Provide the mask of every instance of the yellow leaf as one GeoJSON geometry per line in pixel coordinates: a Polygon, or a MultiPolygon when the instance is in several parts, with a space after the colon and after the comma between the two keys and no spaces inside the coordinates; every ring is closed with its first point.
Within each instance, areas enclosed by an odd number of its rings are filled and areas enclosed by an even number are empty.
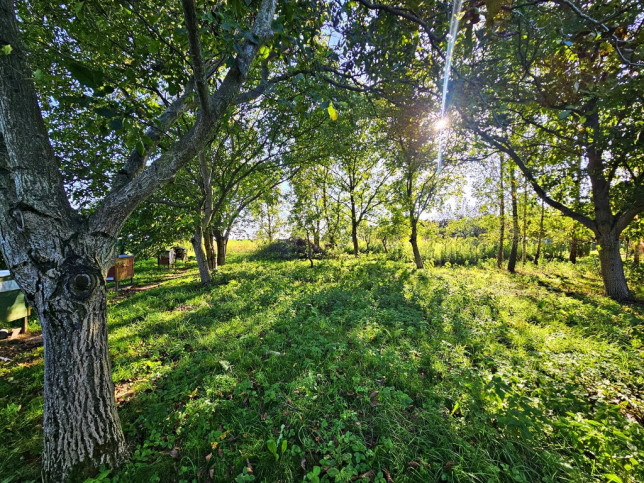
{"type": "Polygon", "coordinates": [[[327,109],[328,112],[331,119],[331,120],[336,121],[337,121],[338,117],[338,114],[334,107],[332,103],[330,103],[327,109]]]}

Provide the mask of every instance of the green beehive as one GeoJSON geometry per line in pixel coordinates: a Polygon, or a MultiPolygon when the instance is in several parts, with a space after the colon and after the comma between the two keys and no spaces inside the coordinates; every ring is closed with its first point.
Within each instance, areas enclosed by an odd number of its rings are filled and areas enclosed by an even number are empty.
{"type": "Polygon", "coordinates": [[[0,327],[18,319],[22,319],[22,327],[21,334],[27,331],[27,318],[30,314],[30,310],[25,301],[24,295],[8,270],[0,271],[0,327]]]}

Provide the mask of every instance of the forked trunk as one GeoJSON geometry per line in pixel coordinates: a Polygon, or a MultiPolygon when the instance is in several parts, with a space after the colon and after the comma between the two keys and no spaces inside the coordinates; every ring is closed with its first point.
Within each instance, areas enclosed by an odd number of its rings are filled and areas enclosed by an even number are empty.
{"type": "Polygon", "coordinates": [[[44,424],[43,480],[51,482],[72,481],[82,481],[96,474],[100,465],[115,467],[127,459],[127,449],[116,408],[108,348],[106,313],[106,285],[97,272],[79,273],[73,275],[62,294],[57,292],[48,300],[44,294],[36,294],[35,305],[42,325],[45,363],[44,380],[44,424]],[[74,298],[64,296],[65,291],[73,293],[74,298]]]}
{"type": "Polygon", "coordinates": [[[619,240],[619,235],[613,231],[598,237],[600,264],[605,294],[617,301],[630,301],[633,297],[628,288],[623,268],[623,263],[621,258],[619,240]]]}
{"type": "Polygon", "coordinates": [[[199,271],[201,283],[204,284],[211,282],[212,278],[208,265],[207,257],[203,245],[203,232],[201,227],[198,227],[195,231],[194,237],[191,240],[194,250],[199,271]]]}
{"type": "Polygon", "coordinates": [[[414,261],[416,265],[417,269],[424,269],[424,264],[419,250],[417,238],[417,221],[412,220],[411,225],[411,235],[409,240],[412,246],[413,253],[414,257],[414,261]]]}

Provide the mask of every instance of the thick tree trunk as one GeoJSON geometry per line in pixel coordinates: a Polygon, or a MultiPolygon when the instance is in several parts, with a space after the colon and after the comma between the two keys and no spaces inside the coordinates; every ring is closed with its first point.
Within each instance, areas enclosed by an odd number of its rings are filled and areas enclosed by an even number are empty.
{"type": "Polygon", "coordinates": [[[200,275],[201,283],[204,284],[211,282],[212,278],[208,265],[207,257],[203,245],[203,232],[201,227],[198,227],[195,231],[194,237],[191,240],[194,250],[200,275]]]}
{"type": "Polygon", "coordinates": [[[226,264],[227,247],[228,239],[223,236],[216,236],[217,254],[217,265],[222,266],[226,264]]]}
{"type": "Polygon", "coordinates": [[[541,252],[541,246],[544,233],[544,221],[545,205],[542,199],[541,205],[540,226],[539,224],[538,239],[537,248],[534,259],[534,265],[538,265],[541,252]]]}
{"type": "Polygon", "coordinates": [[[414,261],[416,265],[417,269],[424,269],[424,264],[419,250],[417,238],[417,221],[414,217],[410,220],[411,224],[411,233],[409,241],[412,246],[413,253],[414,257],[414,261]]]}
{"type": "Polygon", "coordinates": [[[497,267],[501,268],[504,258],[504,245],[505,223],[505,198],[503,178],[504,174],[503,165],[503,159],[504,158],[500,157],[500,162],[499,167],[500,167],[499,190],[499,220],[500,224],[499,241],[499,249],[497,255],[497,267]]]}
{"type": "Polygon", "coordinates": [[[98,273],[89,275],[79,272],[64,291],[78,292],[75,299],[56,293],[48,298],[43,294],[36,294],[35,305],[42,325],[45,357],[44,390],[44,424],[43,480],[53,482],[70,481],[83,481],[87,478],[95,475],[100,465],[116,467],[127,458],[127,449],[116,408],[108,348],[106,313],[106,294],[105,283],[98,273]]]}
{"type": "Polygon", "coordinates": [[[515,175],[515,169],[513,164],[510,169],[511,197],[512,219],[513,219],[512,244],[511,251],[508,263],[508,271],[511,273],[515,273],[516,264],[518,252],[519,232],[519,221],[517,195],[517,181],[515,175]]]}
{"type": "Polygon", "coordinates": [[[620,252],[619,235],[614,231],[598,236],[600,264],[605,293],[608,296],[619,301],[627,301],[632,300],[632,294],[629,292],[625,276],[620,252]]]}

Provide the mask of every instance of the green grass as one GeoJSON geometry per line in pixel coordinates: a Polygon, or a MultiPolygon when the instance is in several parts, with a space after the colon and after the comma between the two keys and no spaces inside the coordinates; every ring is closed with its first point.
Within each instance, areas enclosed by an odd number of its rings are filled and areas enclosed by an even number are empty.
{"type": "MultiPolygon", "coordinates": [[[[109,324],[112,361],[122,423],[132,450],[131,462],[118,471],[105,474],[105,481],[231,481],[361,481],[418,481],[644,481],[644,363],[644,306],[621,306],[604,297],[592,260],[575,266],[555,262],[537,270],[528,264],[515,277],[491,267],[493,262],[477,267],[436,268],[416,272],[409,264],[373,257],[325,259],[309,270],[307,261],[281,262],[248,261],[249,247],[239,256],[231,246],[230,263],[220,269],[211,287],[200,287],[195,267],[169,275],[149,262],[137,263],[136,284],[149,284],[163,275],[167,279],[157,287],[125,297],[110,295],[109,324]]],[[[0,481],[26,481],[38,479],[41,426],[42,347],[0,365],[0,481]]]]}

